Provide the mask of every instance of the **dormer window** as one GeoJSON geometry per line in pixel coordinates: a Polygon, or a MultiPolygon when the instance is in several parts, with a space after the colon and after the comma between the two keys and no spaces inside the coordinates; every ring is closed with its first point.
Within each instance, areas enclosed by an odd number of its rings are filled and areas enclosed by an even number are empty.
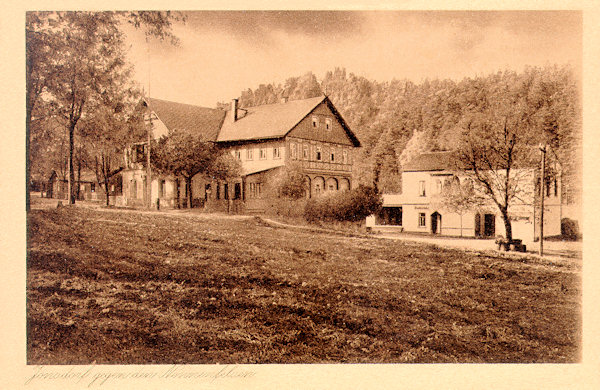
{"type": "Polygon", "coordinates": [[[326,130],[331,130],[332,128],[332,122],[331,118],[326,118],[325,120],[325,124],[326,130]]]}
{"type": "Polygon", "coordinates": [[[312,126],[313,128],[317,128],[319,125],[319,118],[316,116],[312,116],[312,126]]]}

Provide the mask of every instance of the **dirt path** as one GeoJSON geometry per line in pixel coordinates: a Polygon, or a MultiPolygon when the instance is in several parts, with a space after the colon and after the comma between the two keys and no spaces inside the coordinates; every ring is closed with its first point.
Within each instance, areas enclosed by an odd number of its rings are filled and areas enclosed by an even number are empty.
{"type": "MultiPolygon", "coordinates": [[[[345,234],[340,231],[312,226],[292,225],[261,216],[257,217],[252,215],[236,215],[221,213],[208,213],[186,209],[147,210],[120,208],[107,208],[96,202],[78,201],[75,206],[95,209],[99,211],[114,213],[139,213],[147,215],[168,215],[205,220],[216,218],[234,220],[246,220],[258,218],[264,223],[276,227],[322,233],[345,234]]],[[[409,241],[433,245],[441,247],[459,249],[474,252],[490,252],[516,258],[523,257],[535,257],[542,259],[537,253],[538,244],[528,243],[528,253],[510,252],[499,252],[493,239],[480,239],[445,237],[436,237],[420,236],[403,233],[384,233],[373,235],[364,235],[365,238],[370,237],[392,240],[409,241]]],[[[545,251],[544,260],[560,262],[582,260],[582,242],[544,241],[545,251]]],[[[58,203],[66,204],[65,200],[43,198],[32,195],[31,209],[40,209],[56,208],[58,203]]]]}

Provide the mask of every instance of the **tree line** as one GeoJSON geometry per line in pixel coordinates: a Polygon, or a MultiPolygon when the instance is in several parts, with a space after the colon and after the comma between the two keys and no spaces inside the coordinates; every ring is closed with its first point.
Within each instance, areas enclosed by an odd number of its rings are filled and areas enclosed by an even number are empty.
{"type": "Polygon", "coordinates": [[[554,65],[545,67],[528,67],[522,71],[500,71],[488,75],[464,78],[458,81],[447,79],[426,79],[419,83],[404,79],[380,82],[349,73],[343,67],[328,71],[320,81],[311,71],[301,76],[288,78],[284,83],[261,84],[255,89],[246,89],[241,92],[240,107],[276,103],[284,96],[291,100],[308,98],[326,94],[338,109],[360,140],[363,146],[360,151],[359,165],[355,170],[356,179],[367,185],[373,185],[384,192],[400,192],[402,166],[418,153],[428,151],[457,150],[468,136],[478,138],[475,128],[486,122],[503,124],[508,114],[510,123],[529,146],[544,142],[552,146],[553,152],[561,164],[570,188],[574,191],[580,188],[581,140],[581,106],[578,82],[571,67],[554,65]]]}

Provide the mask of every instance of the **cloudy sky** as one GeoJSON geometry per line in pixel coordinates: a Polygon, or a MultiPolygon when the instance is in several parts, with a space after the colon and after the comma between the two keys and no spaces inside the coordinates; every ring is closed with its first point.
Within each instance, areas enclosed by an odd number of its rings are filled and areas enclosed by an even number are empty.
{"type": "Polygon", "coordinates": [[[205,11],[188,13],[185,25],[176,25],[174,31],[181,41],[177,48],[154,40],[147,45],[142,32],[128,30],[131,60],[135,67],[136,78],[144,87],[153,97],[193,104],[214,107],[217,101],[228,101],[246,88],[255,88],[261,83],[284,82],[286,78],[312,71],[319,79],[337,66],[344,67],[350,72],[380,81],[406,78],[418,82],[426,78],[449,78],[458,79],[507,69],[520,70],[527,65],[538,66],[570,63],[578,70],[581,65],[582,23],[581,13],[576,11],[500,11],[496,12],[444,11],[378,11],[356,12],[284,11],[205,11]]]}

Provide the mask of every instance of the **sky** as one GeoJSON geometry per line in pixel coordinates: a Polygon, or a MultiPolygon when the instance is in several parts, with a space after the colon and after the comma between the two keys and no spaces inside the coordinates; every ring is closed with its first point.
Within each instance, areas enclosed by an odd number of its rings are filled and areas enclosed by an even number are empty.
{"type": "Polygon", "coordinates": [[[143,32],[127,29],[130,60],[135,66],[135,78],[152,97],[213,108],[220,101],[227,101],[240,96],[242,90],[271,82],[282,83],[288,78],[303,75],[311,70],[319,79],[336,67],[345,67],[348,72],[379,82],[405,78],[418,83],[426,78],[449,78],[457,80],[507,69],[519,71],[526,66],[537,66],[571,64],[578,73],[582,59],[582,14],[577,11],[196,11],[188,12],[185,24],[176,24],[173,29],[181,44],[176,46],[153,39],[147,44],[143,32]]]}

